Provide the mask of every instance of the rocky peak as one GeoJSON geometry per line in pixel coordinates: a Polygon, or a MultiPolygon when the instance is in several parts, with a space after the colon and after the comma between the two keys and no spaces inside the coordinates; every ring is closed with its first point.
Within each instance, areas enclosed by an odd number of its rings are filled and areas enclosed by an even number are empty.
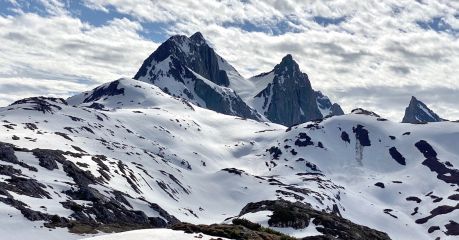
{"type": "Polygon", "coordinates": [[[293,58],[291,54],[287,54],[282,60],[279,64],[274,67],[274,72],[277,77],[278,75],[278,79],[280,84],[284,84],[286,82],[283,80],[290,81],[294,84],[298,84],[298,81],[302,81],[310,85],[309,82],[307,74],[301,72],[301,71],[298,64],[297,63],[293,58]]]}
{"type": "Polygon", "coordinates": [[[144,62],[134,78],[138,80],[156,85],[169,95],[185,99],[199,106],[221,113],[259,120],[263,118],[247,105],[236,93],[233,89],[229,88],[230,82],[229,76],[237,78],[242,78],[232,66],[221,57],[209,46],[201,33],[198,32],[189,37],[182,35],[171,36],[167,41],[160,45],[144,62]]]}
{"type": "Polygon", "coordinates": [[[294,57],[290,54],[287,54],[287,55],[283,57],[280,64],[278,65],[285,66],[294,66],[298,67],[298,65],[293,58],[294,57]]]}
{"type": "Polygon", "coordinates": [[[405,114],[402,121],[404,123],[418,123],[437,122],[444,121],[444,119],[443,119],[430,109],[421,101],[416,98],[417,97],[412,96],[409,105],[405,110],[405,114]]]}
{"type": "Polygon", "coordinates": [[[322,119],[324,117],[334,115],[342,115],[343,112],[339,105],[331,103],[328,97],[319,92],[313,90],[307,74],[302,72],[299,66],[290,54],[284,56],[280,63],[275,66],[273,71],[253,77],[251,81],[258,82],[265,82],[266,87],[253,98],[254,108],[264,115],[273,122],[285,125],[290,126],[312,120],[322,119]]]}
{"type": "Polygon", "coordinates": [[[230,83],[226,71],[222,70],[221,67],[222,58],[209,46],[201,33],[198,32],[189,37],[182,35],[177,35],[170,37],[167,41],[162,44],[146,59],[134,78],[148,82],[154,83],[158,77],[158,74],[155,74],[155,65],[158,65],[169,57],[175,68],[188,68],[203,77],[218,85],[227,87],[230,83]]]}
{"type": "Polygon", "coordinates": [[[196,43],[201,44],[206,44],[206,41],[204,37],[201,32],[198,32],[194,33],[191,37],[190,35],[190,40],[196,43]]]}

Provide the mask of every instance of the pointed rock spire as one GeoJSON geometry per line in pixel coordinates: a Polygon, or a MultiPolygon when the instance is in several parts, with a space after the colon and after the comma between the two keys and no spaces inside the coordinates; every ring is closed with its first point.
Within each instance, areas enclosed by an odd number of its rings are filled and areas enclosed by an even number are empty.
{"type": "Polygon", "coordinates": [[[254,96],[253,107],[266,116],[270,121],[288,126],[290,126],[312,120],[322,119],[324,117],[334,115],[342,115],[343,112],[339,105],[331,103],[328,97],[319,92],[313,90],[307,75],[300,70],[299,66],[290,54],[287,54],[280,63],[275,66],[273,71],[265,74],[261,74],[250,79],[254,82],[264,82],[265,86],[258,94],[254,96]]]}
{"type": "Polygon", "coordinates": [[[191,36],[190,37],[191,40],[197,43],[205,43],[206,41],[204,37],[201,32],[197,32],[195,33],[191,36]]]}
{"type": "Polygon", "coordinates": [[[430,109],[422,102],[415,97],[413,95],[412,97],[409,104],[405,111],[405,114],[402,121],[404,123],[417,123],[438,122],[445,120],[441,118],[437,115],[437,114],[430,109]]]}

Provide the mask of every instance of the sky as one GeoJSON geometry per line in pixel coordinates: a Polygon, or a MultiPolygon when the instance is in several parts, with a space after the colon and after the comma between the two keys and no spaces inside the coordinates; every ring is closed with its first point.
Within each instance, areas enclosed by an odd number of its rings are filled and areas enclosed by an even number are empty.
{"type": "Polygon", "coordinates": [[[319,90],[341,105],[346,113],[357,107],[368,109],[394,121],[400,121],[412,95],[419,99],[445,119],[459,120],[459,1],[445,0],[241,0],[110,0],[0,0],[0,106],[5,106],[21,98],[39,95],[61,97],[67,97],[121,77],[133,77],[143,61],[167,38],[175,34],[191,35],[199,30],[216,51],[229,62],[245,77],[269,71],[287,54],[291,53],[303,72],[307,73],[314,89],[319,90]]]}

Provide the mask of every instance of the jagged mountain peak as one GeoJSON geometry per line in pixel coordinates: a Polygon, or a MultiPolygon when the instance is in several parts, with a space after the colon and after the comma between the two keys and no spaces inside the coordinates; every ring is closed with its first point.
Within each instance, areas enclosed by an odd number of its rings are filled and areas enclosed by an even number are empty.
{"type": "Polygon", "coordinates": [[[191,40],[197,43],[206,43],[206,41],[204,37],[201,32],[197,32],[192,35],[190,37],[191,40]]]}
{"type": "Polygon", "coordinates": [[[169,95],[185,99],[197,105],[220,113],[259,120],[264,120],[264,118],[246,104],[239,96],[234,89],[230,88],[230,80],[234,80],[236,85],[243,79],[235,69],[209,46],[201,33],[198,32],[189,37],[182,35],[173,36],[157,48],[144,62],[134,78],[134,79],[156,85],[169,95]]]}
{"type": "Polygon", "coordinates": [[[438,122],[443,121],[445,120],[440,117],[423,103],[423,102],[419,100],[414,96],[412,96],[410,102],[408,106],[405,110],[405,114],[402,121],[404,123],[417,123],[438,122]]]}
{"type": "MultiPolygon", "coordinates": [[[[298,64],[293,58],[292,54],[288,54],[282,58],[281,62],[274,67],[274,73],[279,76],[283,76],[283,79],[288,80],[307,80],[308,78],[307,74],[301,72],[300,68],[298,64]]],[[[306,82],[309,83],[309,81],[306,82]]]]}
{"type": "MultiPolygon", "coordinates": [[[[227,87],[230,84],[227,72],[229,70],[235,70],[222,58],[209,46],[201,33],[198,32],[189,37],[182,35],[176,35],[171,37],[162,44],[146,59],[134,78],[143,81],[154,83],[161,74],[155,72],[157,66],[162,62],[167,60],[173,64],[175,68],[187,68],[218,85],[227,87]]],[[[165,70],[161,68],[162,72],[163,74],[165,70]]],[[[170,66],[163,66],[166,68],[170,66]]],[[[175,73],[176,75],[181,73],[175,73]]]]}
{"type": "Polygon", "coordinates": [[[288,126],[290,126],[307,121],[321,119],[327,116],[338,115],[343,115],[344,113],[338,104],[333,104],[330,99],[318,91],[315,91],[312,87],[307,74],[302,72],[298,64],[290,53],[282,58],[280,63],[276,65],[272,71],[252,77],[251,80],[254,84],[257,93],[251,101],[251,106],[255,108],[258,112],[265,115],[270,121],[288,126]]]}
{"type": "Polygon", "coordinates": [[[297,65],[291,54],[286,54],[288,55],[285,55],[282,59],[280,64],[282,65],[286,65],[295,64],[297,65]]]}
{"type": "Polygon", "coordinates": [[[184,44],[193,45],[204,45],[208,46],[207,42],[202,33],[201,32],[197,32],[189,36],[188,36],[181,34],[174,35],[170,37],[167,41],[171,41],[179,46],[184,44]]]}

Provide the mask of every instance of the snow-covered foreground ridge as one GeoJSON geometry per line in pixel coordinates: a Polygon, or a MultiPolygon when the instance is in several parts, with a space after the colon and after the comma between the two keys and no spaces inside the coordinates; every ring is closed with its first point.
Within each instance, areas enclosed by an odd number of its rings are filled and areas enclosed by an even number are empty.
{"type": "MultiPolygon", "coordinates": [[[[168,229],[152,229],[150,230],[138,230],[115,234],[95,237],[86,239],[87,240],[147,240],[163,239],[172,240],[184,240],[197,239],[208,240],[215,239],[214,237],[202,234],[189,234],[182,231],[176,231],[168,229]]],[[[225,240],[225,238],[220,238],[221,240],[225,240]]]]}
{"type": "MultiPolygon", "coordinates": [[[[378,117],[355,113],[302,124],[289,128],[280,125],[225,115],[195,106],[187,101],[170,96],[151,84],[129,79],[121,79],[68,99],[38,98],[23,99],[0,110],[0,234],[9,239],[67,239],[88,237],[80,233],[166,226],[180,221],[203,224],[219,223],[238,215],[248,203],[279,199],[310,204],[312,208],[340,215],[351,221],[386,233],[393,239],[454,239],[458,236],[459,202],[459,123],[443,122],[418,125],[391,122],[378,117]]],[[[301,229],[286,228],[284,232],[300,237],[301,229]]],[[[245,215],[265,225],[267,219],[245,215]]],[[[317,233],[316,229],[310,229],[304,234],[317,233]]]]}

